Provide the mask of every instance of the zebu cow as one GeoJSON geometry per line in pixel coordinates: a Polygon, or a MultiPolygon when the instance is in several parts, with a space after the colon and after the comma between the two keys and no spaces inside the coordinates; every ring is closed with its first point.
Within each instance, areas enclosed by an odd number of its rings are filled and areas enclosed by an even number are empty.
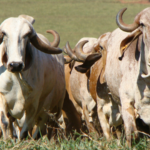
{"type": "Polygon", "coordinates": [[[78,131],[76,132],[80,132],[82,122],[81,119],[82,110],[78,104],[77,104],[72,95],[70,87],[70,77],[72,69],[71,64],[73,63],[68,63],[70,64],[65,64],[65,73],[66,89],[66,94],[64,102],[64,108],[65,106],[67,111],[68,110],[69,115],[67,115],[71,117],[70,118],[66,117],[68,118],[69,126],[69,130],[73,127],[78,131]],[[72,111],[69,111],[70,110],[72,111]]]}
{"type": "Polygon", "coordinates": [[[113,97],[116,102],[121,103],[122,109],[122,115],[124,122],[125,129],[127,141],[129,146],[131,146],[131,134],[134,133],[136,138],[138,135],[137,129],[135,121],[137,113],[141,119],[148,125],[150,125],[150,116],[149,118],[150,110],[150,17],[149,19],[150,13],[150,8],[146,8],[137,15],[133,24],[127,25],[122,20],[122,15],[126,9],[122,9],[117,15],[117,23],[120,29],[114,30],[108,40],[107,45],[107,60],[105,74],[106,80],[113,97]],[[130,31],[132,33],[126,33],[130,31]]]}
{"type": "MultiPolygon", "coordinates": [[[[96,51],[100,51],[102,53],[88,54],[83,52],[84,48],[83,46],[87,41],[84,40],[78,44],[76,49],[75,50],[74,55],[73,53],[69,46],[70,45],[67,45],[68,49],[67,50],[71,57],[77,61],[85,62],[81,65],[77,64],[75,68],[78,72],[75,73],[80,75],[79,77],[75,76],[78,79],[76,80],[80,80],[84,83],[88,83],[86,90],[88,86],[88,88],[90,96],[88,95],[87,94],[87,98],[91,96],[95,101],[97,104],[97,112],[100,123],[104,134],[107,139],[111,139],[111,127],[113,126],[117,127],[116,130],[117,137],[120,138],[121,134],[120,130],[118,127],[122,124],[122,120],[118,105],[113,101],[112,101],[110,96],[108,95],[109,91],[105,82],[104,76],[106,59],[106,51],[107,41],[111,33],[109,32],[102,35],[98,38],[98,41],[94,48],[96,47],[96,51]],[[79,72],[83,73],[85,73],[81,75],[79,72]],[[88,73],[88,77],[86,77],[87,72],[88,73]],[[85,78],[86,79],[84,82],[83,78],[85,78]],[[101,51],[100,49],[99,47],[101,47],[101,51]],[[102,54],[102,59],[101,57],[102,54]]],[[[74,86],[77,90],[82,90],[82,85],[76,85],[78,86],[74,86]]],[[[71,80],[70,83],[72,82],[71,80]]]]}
{"type": "MultiPolygon", "coordinates": [[[[95,108],[96,104],[94,100],[92,98],[89,92],[87,87],[88,85],[87,81],[88,79],[86,75],[80,73],[75,70],[75,66],[81,64],[78,62],[71,62],[70,64],[66,64],[65,67],[66,85],[67,91],[69,95],[70,100],[72,101],[79,115],[77,116],[79,117],[78,121],[80,124],[79,128],[81,128],[80,118],[85,121],[88,129],[90,133],[93,132],[97,132],[94,127],[92,123],[92,117],[93,109],[95,108]],[[83,85],[80,85],[81,84],[83,85]]],[[[97,46],[97,39],[95,38],[81,38],[76,45],[77,47],[78,43],[79,43],[84,40],[87,39],[89,40],[89,43],[85,44],[83,49],[84,49],[85,52],[91,52],[93,49],[95,43],[97,46]]],[[[66,53],[69,53],[71,58],[76,57],[72,52],[71,54],[68,50],[68,46],[70,49],[70,47],[67,43],[66,48],[66,53]]],[[[65,57],[65,60],[69,62],[71,60],[67,57],[65,57]]]]}
{"type": "MultiPolygon", "coordinates": [[[[18,138],[21,139],[26,131],[30,131],[35,124],[37,126],[36,130],[33,136],[35,138],[39,130],[43,131],[44,124],[47,120],[48,116],[45,111],[49,111],[52,113],[56,113],[56,119],[60,116],[65,94],[65,85],[64,66],[63,55],[61,54],[62,50],[58,48],[53,47],[45,37],[41,34],[37,34],[32,25],[34,22],[34,18],[26,15],[22,15],[16,18],[9,18],[3,21],[0,27],[0,59],[0,82],[1,80],[0,88],[0,92],[2,97],[0,104],[0,124],[3,131],[4,132],[10,131],[10,135],[12,138],[12,121],[16,120],[15,122],[18,127],[18,138]],[[49,54],[59,54],[57,55],[47,55],[49,54]],[[8,130],[4,130],[8,127],[8,130]]],[[[47,31],[52,32],[55,36],[55,40],[51,44],[58,47],[59,40],[54,31],[47,31]]],[[[7,133],[4,138],[8,138],[8,133],[7,133]]]]}

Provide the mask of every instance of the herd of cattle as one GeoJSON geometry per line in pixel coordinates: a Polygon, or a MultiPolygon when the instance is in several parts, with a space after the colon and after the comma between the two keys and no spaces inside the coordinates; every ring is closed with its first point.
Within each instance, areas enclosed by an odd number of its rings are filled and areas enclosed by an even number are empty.
{"type": "MultiPolygon", "coordinates": [[[[24,138],[27,134],[31,136],[35,139],[39,132],[46,134],[47,132],[45,123],[50,119],[49,112],[55,115],[56,120],[63,122],[63,126],[68,130],[73,128],[80,132],[84,120],[89,133],[93,133],[97,138],[99,135],[93,123],[93,116],[97,114],[101,128],[105,137],[109,140],[112,138],[111,128],[114,127],[117,137],[120,138],[122,132],[120,127],[123,123],[127,142],[130,147],[134,132],[135,139],[138,137],[138,125],[136,120],[139,118],[145,126],[150,126],[150,35],[150,8],[146,8],[136,16],[133,24],[128,25],[123,22],[122,16],[126,8],[119,11],[116,18],[118,28],[112,32],[108,32],[102,35],[98,38],[81,38],[73,50],[67,42],[63,50],[67,55],[62,55],[62,50],[58,48],[60,40],[59,34],[55,31],[49,29],[47,32],[53,34],[54,40],[51,44],[43,35],[36,33],[32,25],[35,21],[33,17],[22,15],[16,18],[9,18],[3,21],[0,27],[0,55],[1,59],[0,64],[0,124],[1,130],[5,139],[16,135],[18,139],[24,138]],[[65,123],[66,118],[69,120],[65,123]]],[[[48,122],[52,123],[52,120],[48,122]]]]}

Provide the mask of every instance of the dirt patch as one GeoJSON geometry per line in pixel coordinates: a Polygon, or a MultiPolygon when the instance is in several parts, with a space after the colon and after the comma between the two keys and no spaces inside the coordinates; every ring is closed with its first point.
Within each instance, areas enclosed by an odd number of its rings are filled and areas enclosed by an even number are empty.
{"type": "Polygon", "coordinates": [[[129,3],[136,4],[134,3],[141,4],[150,4],[150,0],[138,0],[140,1],[136,0],[118,0],[122,3],[129,3]]]}

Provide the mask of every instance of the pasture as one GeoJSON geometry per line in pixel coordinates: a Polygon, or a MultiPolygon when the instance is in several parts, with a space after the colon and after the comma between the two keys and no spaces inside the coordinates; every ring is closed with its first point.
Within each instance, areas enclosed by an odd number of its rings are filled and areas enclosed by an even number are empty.
{"type": "Polygon", "coordinates": [[[114,0],[85,0],[79,1],[81,0],[62,0],[64,1],[58,0],[19,0],[0,0],[0,22],[9,17],[13,17],[22,14],[26,14],[34,17],[35,19],[34,27],[37,32],[43,34],[51,41],[53,40],[53,37],[46,32],[46,30],[51,29],[56,30],[60,35],[61,40],[60,45],[61,49],[65,45],[68,40],[73,48],[80,38],[85,37],[94,37],[98,38],[102,34],[106,32],[114,30],[117,27],[115,19],[117,12],[122,8],[127,7],[128,9],[124,16],[124,21],[127,23],[132,23],[134,18],[136,14],[150,5],[132,4],[122,4],[114,0]]]}
{"type": "MultiPolygon", "coordinates": [[[[102,34],[109,31],[113,31],[117,27],[115,19],[117,12],[122,8],[126,7],[128,8],[124,16],[124,21],[127,23],[132,23],[134,18],[136,14],[145,8],[149,6],[148,4],[134,4],[123,3],[123,4],[116,0],[55,0],[0,0],[0,23],[4,20],[9,17],[15,17],[21,14],[26,14],[34,17],[36,21],[35,21],[34,25],[35,31],[44,35],[51,41],[53,40],[53,37],[46,32],[46,30],[51,29],[56,30],[60,35],[61,41],[59,47],[63,48],[67,41],[69,41],[72,49],[81,37],[94,37],[98,38],[102,34]]],[[[121,149],[128,149],[125,144],[125,140],[123,136],[121,142],[114,139],[108,142],[107,142],[102,135],[98,140],[90,139],[85,135],[80,135],[75,140],[71,136],[67,138],[66,137],[62,138],[58,135],[57,141],[49,141],[46,136],[36,141],[27,138],[22,141],[15,141],[11,139],[4,142],[3,138],[0,139],[0,149],[59,149],[63,150],[72,149],[96,149],[121,149]],[[120,142],[120,144],[117,143],[120,142]]],[[[133,139],[133,148],[141,150],[150,149],[150,144],[147,139],[148,138],[143,136],[137,144],[133,139]]]]}

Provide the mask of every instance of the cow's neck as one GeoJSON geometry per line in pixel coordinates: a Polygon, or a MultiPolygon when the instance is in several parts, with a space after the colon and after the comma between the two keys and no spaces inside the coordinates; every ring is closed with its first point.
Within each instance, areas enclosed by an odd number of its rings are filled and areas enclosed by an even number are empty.
{"type": "Polygon", "coordinates": [[[140,52],[140,58],[138,63],[138,67],[137,80],[135,84],[136,85],[135,94],[135,99],[136,103],[135,106],[138,111],[139,114],[141,119],[146,123],[150,123],[150,121],[149,119],[145,119],[147,118],[147,114],[149,114],[150,113],[149,109],[150,111],[150,67],[148,65],[148,50],[145,45],[143,41],[144,40],[142,40],[140,52]]]}
{"type": "Polygon", "coordinates": [[[146,79],[150,78],[150,66],[148,66],[148,57],[149,53],[148,49],[145,45],[143,41],[143,40],[142,38],[141,49],[141,54],[139,64],[139,76],[140,76],[145,80],[147,81],[145,82],[149,82],[149,83],[146,84],[150,84],[150,83],[150,81],[149,81],[146,79]]]}
{"type": "Polygon", "coordinates": [[[23,75],[22,75],[18,73],[11,73],[5,69],[6,70],[2,72],[0,76],[1,83],[0,86],[0,91],[4,96],[5,100],[5,104],[6,102],[8,108],[7,108],[11,115],[16,118],[20,119],[22,116],[24,112],[25,102],[28,98],[30,96],[30,92],[32,92],[32,88],[28,85],[26,80],[24,79],[23,75]]]}

